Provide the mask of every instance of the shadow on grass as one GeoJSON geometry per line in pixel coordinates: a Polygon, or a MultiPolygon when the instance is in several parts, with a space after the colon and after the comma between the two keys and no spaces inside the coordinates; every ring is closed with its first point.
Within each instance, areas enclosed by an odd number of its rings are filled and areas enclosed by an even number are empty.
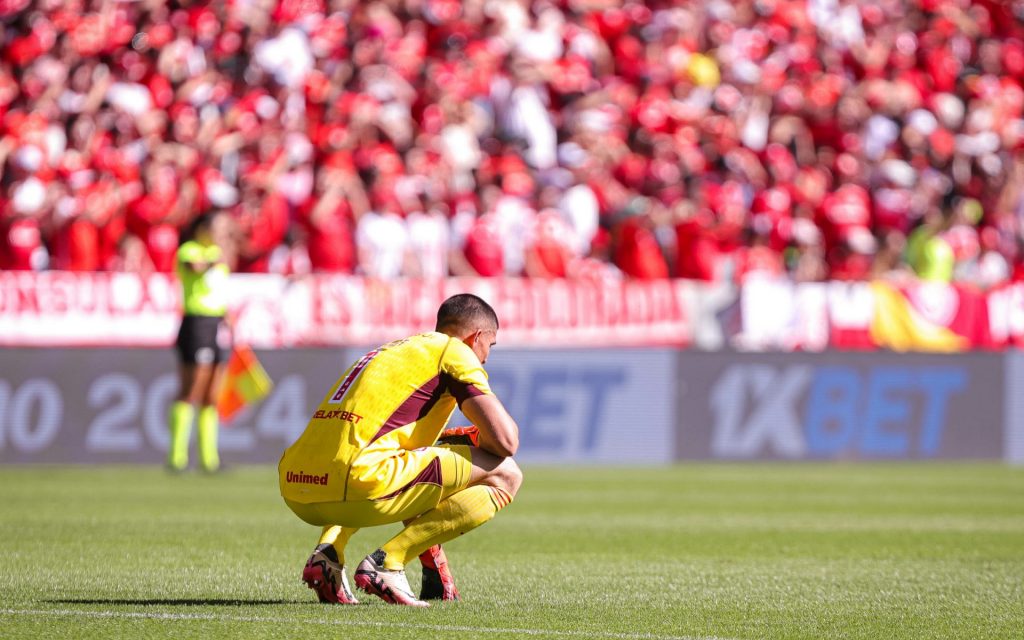
{"type": "Polygon", "coordinates": [[[182,598],[164,598],[114,599],[91,598],[87,599],[75,599],[54,599],[42,601],[51,604],[108,605],[143,606],[211,606],[234,607],[261,605],[278,605],[309,604],[309,600],[254,599],[182,598]]]}

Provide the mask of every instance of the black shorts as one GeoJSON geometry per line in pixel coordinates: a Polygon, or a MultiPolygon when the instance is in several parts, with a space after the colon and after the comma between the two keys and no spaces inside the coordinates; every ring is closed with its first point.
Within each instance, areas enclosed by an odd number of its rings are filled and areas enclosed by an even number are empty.
{"type": "Polygon", "coordinates": [[[223,329],[223,318],[207,316],[185,315],[182,320],[175,346],[181,361],[186,364],[218,364],[226,361],[230,346],[226,333],[223,329]]]}

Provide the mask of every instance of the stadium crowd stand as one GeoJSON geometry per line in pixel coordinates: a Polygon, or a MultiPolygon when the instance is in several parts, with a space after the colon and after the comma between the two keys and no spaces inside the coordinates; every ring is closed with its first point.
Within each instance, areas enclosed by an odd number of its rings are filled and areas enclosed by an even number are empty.
{"type": "Polygon", "coordinates": [[[988,285],[1024,277],[1024,3],[1020,0],[763,0],[623,3],[606,0],[340,0],[230,0],[223,2],[0,0],[3,34],[0,67],[0,267],[6,269],[169,271],[183,230],[198,213],[214,207],[232,211],[237,231],[232,261],[239,272],[340,272],[383,278],[457,275],[652,279],[670,277],[740,282],[754,274],[787,275],[799,281],[918,276],[988,285]]]}

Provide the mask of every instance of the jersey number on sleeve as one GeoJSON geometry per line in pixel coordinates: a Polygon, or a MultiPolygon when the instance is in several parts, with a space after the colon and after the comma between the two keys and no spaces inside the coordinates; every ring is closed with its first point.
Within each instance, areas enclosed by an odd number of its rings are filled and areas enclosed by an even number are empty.
{"type": "Polygon", "coordinates": [[[351,385],[373,357],[379,353],[379,349],[367,352],[353,367],[350,373],[344,379],[331,397],[328,403],[333,404],[340,403],[351,385]]]}

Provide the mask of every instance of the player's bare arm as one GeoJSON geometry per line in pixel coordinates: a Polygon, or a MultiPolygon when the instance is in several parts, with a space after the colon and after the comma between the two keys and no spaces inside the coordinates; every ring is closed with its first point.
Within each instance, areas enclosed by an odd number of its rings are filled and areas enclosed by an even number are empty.
{"type": "Polygon", "coordinates": [[[462,404],[461,409],[466,417],[480,429],[479,447],[499,457],[511,457],[517,452],[519,444],[519,430],[517,424],[497,397],[493,395],[481,395],[466,399],[462,404]]]}

